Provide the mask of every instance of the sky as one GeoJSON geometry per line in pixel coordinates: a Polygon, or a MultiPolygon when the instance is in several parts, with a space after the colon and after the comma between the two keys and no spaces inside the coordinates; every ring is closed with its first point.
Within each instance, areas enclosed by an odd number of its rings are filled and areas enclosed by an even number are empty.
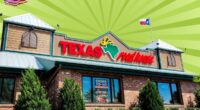
{"type": "Polygon", "coordinates": [[[52,26],[56,28],[56,32],[64,33],[71,37],[84,40],[92,40],[103,34],[107,32],[111,32],[121,39],[124,43],[133,48],[139,48],[149,43],[153,40],[161,39],[162,40],[181,49],[185,52],[182,57],[183,59],[185,71],[191,73],[200,74],[200,8],[200,0],[27,0],[27,3],[16,6],[12,6],[4,4],[4,0],[0,0],[0,13],[3,13],[3,15],[0,19],[0,36],[2,32],[3,19],[9,17],[27,13],[31,13],[46,22],[52,26]],[[150,18],[152,29],[152,33],[149,26],[141,26],[138,21],[143,18],[150,18]],[[56,26],[58,23],[60,26],[58,29],[56,26]]]}

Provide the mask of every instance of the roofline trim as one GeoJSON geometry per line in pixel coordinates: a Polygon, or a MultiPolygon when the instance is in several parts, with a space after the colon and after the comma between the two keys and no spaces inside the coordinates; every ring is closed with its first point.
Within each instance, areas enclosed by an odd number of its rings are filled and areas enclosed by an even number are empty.
{"type": "Polygon", "coordinates": [[[147,49],[134,48],[130,47],[127,45],[122,41],[114,34],[111,32],[109,31],[105,33],[92,40],[83,40],[76,38],[67,37],[67,34],[59,33],[60,32],[55,32],[54,35],[66,36],[65,37],[65,39],[76,41],[86,43],[92,43],[96,41],[104,36],[108,34],[110,34],[123,45],[127,48],[127,49],[132,50],[138,51],[147,52],[155,50],[156,49],[151,49],[145,50],[147,49]]]}
{"type": "Polygon", "coordinates": [[[75,64],[69,63],[71,64],[66,64],[66,61],[65,63],[59,62],[56,63],[60,63],[60,64],[62,68],[71,69],[86,70],[86,71],[90,70],[100,72],[105,72],[121,74],[127,74],[140,76],[153,77],[158,77],[171,78],[180,79],[189,80],[193,80],[193,75],[177,74],[162,73],[158,74],[160,72],[157,72],[143,71],[137,70],[123,69],[117,68],[107,67],[97,66],[91,65],[94,67],[92,68],[87,66],[89,65],[84,65],[76,64],[74,63],[75,64]]]}
{"type": "Polygon", "coordinates": [[[5,23],[17,25],[22,26],[29,27],[33,27],[37,29],[40,29],[48,31],[55,31],[55,29],[51,29],[38,26],[29,25],[29,24],[20,23],[12,22],[4,20],[5,23]]]}

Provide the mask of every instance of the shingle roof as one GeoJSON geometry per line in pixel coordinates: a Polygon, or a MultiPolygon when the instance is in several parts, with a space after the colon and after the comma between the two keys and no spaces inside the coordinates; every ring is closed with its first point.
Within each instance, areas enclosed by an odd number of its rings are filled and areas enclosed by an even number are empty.
{"type": "Polygon", "coordinates": [[[179,52],[183,52],[183,51],[165,42],[159,39],[157,40],[152,42],[140,48],[141,49],[158,49],[156,48],[160,49],[169,50],[179,52]]]}
{"type": "Polygon", "coordinates": [[[12,23],[20,24],[30,26],[41,28],[47,29],[50,30],[55,30],[53,27],[43,21],[29,13],[25,14],[24,14],[8,18],[5,18],[4,21],[12,23]]]}

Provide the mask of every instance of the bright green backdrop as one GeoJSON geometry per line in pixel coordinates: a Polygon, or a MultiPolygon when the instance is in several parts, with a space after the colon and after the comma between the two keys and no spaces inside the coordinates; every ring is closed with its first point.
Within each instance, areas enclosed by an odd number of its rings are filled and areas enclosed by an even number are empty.
{"type": "Polygon", "coordinates": [[[2,32],[2,20],[3,18],[17,15],[25,13],[31,13],[55,27],[59,23],[61,27],[56,31],[64,33],[71,37],[88,40],[91,40],[109,31],[113,32],[116,35],[129,46],[136,48],[143,46],[151,41],[151,33],[148,26],[142,26],[138,24],[139,19],[144,18],[150,17],[152,23],[153,31],[153,39],[160,39],[165,41],[185,51],[185,54],[183,55],[184,67],[187,72],[200,73],[200,0],[28,0],[28,3],[14,7],[14,6],[5,5],[2,0],[0,0],[0,14],[1,12],[5,15],[0,18],[0,35],[2,32]]]}

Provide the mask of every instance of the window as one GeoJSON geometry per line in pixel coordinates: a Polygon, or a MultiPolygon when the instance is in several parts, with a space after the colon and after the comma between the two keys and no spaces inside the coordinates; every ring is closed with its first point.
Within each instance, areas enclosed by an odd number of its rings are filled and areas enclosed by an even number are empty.
{"type": "Polygon", "coordinates": [[[21,44],[22,47],[33,48],[37,48],[37,36],[33,30],[34,29],[30,29],[30,30],[26,32],[22,35],[21,44]]]}
{"type": "Polygon", "coordinates": [[[179,92],[177,86],[177,84],[175,83],[158,82],[155,82],[160,95],[163,99],[164,100],[164,104],[180,104],[180,97],[179,92]]]}
{"type": "Polygon", "coordinates": [[[82,90],[84,102],[89,103],[120,103],[121,101],[120,81],[119,79],[113,78],[108,78],[96,77],[84,76],[82,79],[82,90]]]}
{"type": "Polygon", "coordinates": [[[174,55],[171,53],[167,56],[168,67],[169,66],[176,66],[176,63],[174,55]]]}
{"type": "Polygon", "coordinates": [[[0,78],[0,104],[6,104],[13,103],[13,98],[14,90],[15,80],[11,78],[0,78]]]}

